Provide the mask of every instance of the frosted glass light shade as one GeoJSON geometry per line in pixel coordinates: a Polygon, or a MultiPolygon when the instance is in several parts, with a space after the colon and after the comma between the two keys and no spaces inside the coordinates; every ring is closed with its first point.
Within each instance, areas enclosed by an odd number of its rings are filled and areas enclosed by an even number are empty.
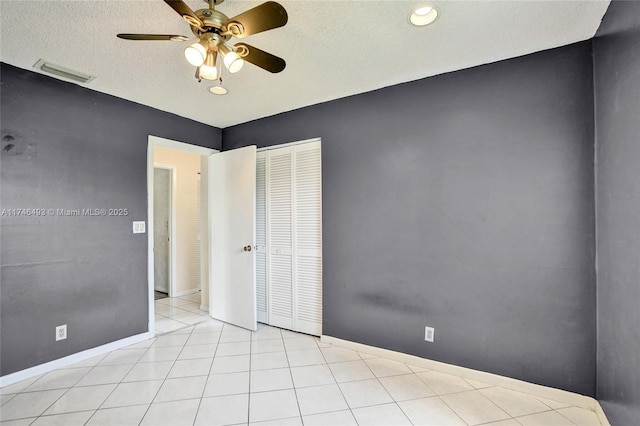
{"type": "Polygon", "coordinates": [[[207,53],[204,47],[199,43],[194,43],[186,48],[184,52],[185,57],[190,64],[197,67],[201,66],[204,63],[207,53]]]}
{"type": "Polygon", "coordinates": [[[201,67],[200,65],[199,76],[202,78],[210,80],[216,80],[218,75],[216,66],[203,65],[201,67]]]}
{"type": "Polygon", "coordinates": [[[236,52],[230,52],[225,55],[224,59],[224,63],[230,73],[235,73],[239,71],[244,65],[244,61],[236,52]]]}

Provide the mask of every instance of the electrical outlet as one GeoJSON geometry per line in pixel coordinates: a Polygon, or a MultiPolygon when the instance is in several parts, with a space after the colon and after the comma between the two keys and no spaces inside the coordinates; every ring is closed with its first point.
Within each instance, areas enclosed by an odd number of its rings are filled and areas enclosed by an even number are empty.
{"type": "Polygon", "coordinates": [[[56,327],[56,341],[64,340],[67,339],[67,325],[65,324],[56,327]]]}
{"type": "Polygon", "coordinates": [[[433,327],[425,327],[425,341],[430,342],[434,342],[434,335],[435,331],[433,327]]]}

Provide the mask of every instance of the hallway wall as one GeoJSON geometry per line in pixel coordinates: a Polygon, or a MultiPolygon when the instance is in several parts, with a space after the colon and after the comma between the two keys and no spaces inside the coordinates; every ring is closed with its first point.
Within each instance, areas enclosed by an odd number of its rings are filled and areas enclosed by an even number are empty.
{"type": "Polygon", "coordinates": [[[173,192],[175,207],[175,220],[176,250],[174,254],[176,267],[174,288],[176,292],[176,297],[186,294],[190,291],[197,291],[199,285],[198,278],[198,257],[197,246],[198,242],[197,227],[197,221],[199,214],[197,202],[197,192],[201,160],[201,155],[162,147],[155,147],[154,162],[174,166],[176,185],[173,192]]]}

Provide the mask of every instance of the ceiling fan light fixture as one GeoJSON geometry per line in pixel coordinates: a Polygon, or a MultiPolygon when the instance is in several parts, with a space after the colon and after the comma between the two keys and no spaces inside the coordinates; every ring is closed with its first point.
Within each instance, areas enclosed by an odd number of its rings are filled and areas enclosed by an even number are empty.
{"type": "Polygon", "coordinates": [[[192,42],[184,51],[185,58],[195,69],[195,77],[200,83],[202,79],[215,80],[223,71],[222,64],[216,65],[218,52],[222,57],[222,62],[231,74],[240,71],[246,61],[268,72],[279,73],[285,69],[286,63],[283,59],[264,51],[244,43],[238,43],[233,47],[226,43],[233,37],[242,38],[282,27],[288,23],[288,12],[275,1],[269,1],[245,11],[231,18],[214,8],[225,0],[205,0],[209,7],[194,11],[182,0],[165,0],[163,1],[190,24],[193,38],[181,35],[161,34],[135,34],[123,33],[117,34],[117,38],[129,40],[192,42]]]}
{"type": "Polygon", "coordinates": [[[185,48],[184,53],[187,60],[191,65],[198,67],[204,64],[207,53],[206,49],[202,45],[201,43],[195,43],[185,48]]]}
{"type": "Polygon", "coordinates": [[[415,26],[424,26],[428,25],[432,23],[437,19],[438,15],[438,11],[435,7],[431,6],[420,6],[415,8],[410,15],[409,18],[410,23],[415,26]]]}

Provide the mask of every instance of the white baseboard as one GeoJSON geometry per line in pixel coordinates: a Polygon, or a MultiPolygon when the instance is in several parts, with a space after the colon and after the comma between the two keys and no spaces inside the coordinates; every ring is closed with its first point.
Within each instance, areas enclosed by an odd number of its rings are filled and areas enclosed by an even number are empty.
{"type": "Polygon", "coordinates": [[[453,375],[460,377],[525,393],[583,408],[596,412],[603,425],[609,424],[599,403],[593,398],[567,391],[544,386],[494,374],[427,359],[412,355],[349,341],[329,336],[323,335],[320,340],[325,343],[401,362],[407,364],[453,375]]]}
{"type": "Polygon", "coordinates": [[[82,361],[147,340],[153,337],[149,332],[145,332],[96,347],[73,354],[42,364],[0,377],[0,388],[7,386],[32,377],[46,373],[56,369],[63,368],[72,364],[82,361]]]}
{"type": "Polygon", "coordinates": [[[200,306],[200,310],[207,312],[209,312],[209,306],[204,304],[201,304],[200,306]]]}

